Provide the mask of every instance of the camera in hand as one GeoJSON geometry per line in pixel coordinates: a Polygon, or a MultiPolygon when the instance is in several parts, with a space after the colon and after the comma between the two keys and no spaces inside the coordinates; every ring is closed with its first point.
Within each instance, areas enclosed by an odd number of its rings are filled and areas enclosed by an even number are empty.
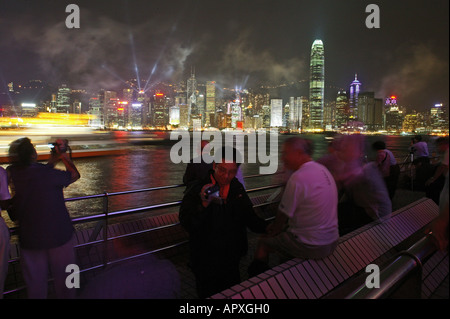
{"type": "Polygon", "coordinates": [[[215,193],[219,191],[219,185],[215,184],[215,185],[205,190],[205,198],[207,199],[210,195],[215,193]]]}
{"type": "Polygon", "coordinates": [[[49,144],[49,146],[51,148],[51,152],[52,154],[56,154],[56,151],[59,150],[59,153],[66,153],[69,149],[68,140],[66,139],[61,139],[49,144]]]}

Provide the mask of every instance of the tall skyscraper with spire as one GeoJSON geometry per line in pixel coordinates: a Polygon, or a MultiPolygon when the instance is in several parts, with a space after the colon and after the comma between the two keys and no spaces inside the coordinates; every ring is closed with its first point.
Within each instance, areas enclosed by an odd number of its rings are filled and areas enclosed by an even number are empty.
{"type": "Polygon", "coordinates": [[[324,63],[325,65],[324,56],[324,46],[322,40],[316,39],[313,43],[311,48],[310,67],[310,79],[309,100],[310,114],[309,123],[309,127],[313,129],[323,129],[323,121],[324,99],[325,74],[324,63]]]}
{"type": "Polygon", "coordinates": [[[195,77],[195,70],[191,70],[191,76],[187,81],[187,89],[186,87],[187,94],[188,116],[188,121],[190,124],[193,117],[198,117],[197,100],[197,81],[195,77]]]}
{"type": "Polygon", "coordinates": [[[362,84],[358,81],[357,76],[357,74],[355,74],[355,78],[353,82],[352,82],[350,86],[349,97],[349,120],[358,120],[358,100],[359,94],[361,90],[361,86],[362,84]]]}

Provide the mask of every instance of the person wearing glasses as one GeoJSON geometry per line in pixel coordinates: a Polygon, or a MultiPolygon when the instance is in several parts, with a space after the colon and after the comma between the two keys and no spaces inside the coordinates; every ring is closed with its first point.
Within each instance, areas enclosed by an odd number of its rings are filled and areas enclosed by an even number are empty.
{"type": "Polygon", "coordinates": [[[221,160],[215,160],[212,169],[206,178],[192,186],[186,193],[183,198],[179,213],[180,223],[189,232],[190,255],[190,265],[195,276],[198,296],[202,298],[207,298],[240,282],[239,264],[242,257],[246,254],[248,249],[247,228],[256,233],[266,233],[267,222],[255,213],[252,203],[243,186],[236,177],[239,168],[238,151],[233,148],[222,147],[221,152],[221,160]],[[226,158],[232,153],[232,158],[226,158]]]}

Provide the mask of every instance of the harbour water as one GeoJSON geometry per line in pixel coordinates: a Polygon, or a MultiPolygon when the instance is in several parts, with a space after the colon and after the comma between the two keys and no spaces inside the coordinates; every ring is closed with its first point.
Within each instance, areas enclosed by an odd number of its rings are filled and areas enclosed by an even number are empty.
{"type": "MultiPolygon", "coordinates": [[[[176,164],[171,161],[170,154],[173,143],[167,143],[147,144],[144,143],[127,147],[126,152],[113,156],[105,156],[93,158],[78,158],[74,160],[81,175],[79,180],[65,189],[65,198],[71,198],[100,194],[126,191],[181,184],[186,165],[182,163],[176,164]]],[[[184,187],[179,187],[166,190],[161,190],[109,197],[108,208],[110,212],[120,210],[177,201],[182,198],[184,187]]],[[[411,136],[367,136],[367,157],[369,161],[374,155],[369,146],[376,140],[382,139],[386,142],[387,146],[394,154],[399,161],[403,161],[409,158],[409,148],[411,141],[411,136]]],[[[69,202],[67,206],[72,217],[76,217],[101,213],[103,209],[103,198],[69,202]]],[[[327,152],[328,137],[323,134],[300,135],[314,141],[314,159],[318,159],[327,152]]],[[[280,175],[246,179],[246,185],[247,189],[280,182],[280,175]]],[[[260,163],[248,163],[244,162],[241,167],[244,176],[259,174],[260,163]]],[[[278,139],[278,149],[280,150],[284,140],[291,136],[279,134],[278,139]]],[[[428,142],[431,154],[434,149],[433,136],[423,138],[428,142]]],[[[120,134],[121,139],[133,138],[134,132],[120,134]]],[[[282,171],[283,167],[278,153],[278,171],[282,171]]]]}

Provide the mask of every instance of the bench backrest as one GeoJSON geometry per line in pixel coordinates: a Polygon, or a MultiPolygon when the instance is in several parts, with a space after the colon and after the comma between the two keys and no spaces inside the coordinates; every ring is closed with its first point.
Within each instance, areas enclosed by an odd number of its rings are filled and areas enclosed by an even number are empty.
{"type": "Polygon", "coordinates": [[[293,259],[245,281],[211,297],[213,299],[282,299],[286,298],[303,299],[316,299],[322,297],[360,271],[394,247],[424,227],[437,217],[439,212],[438,206],[431,200],[423,198],[393,213],[391,218],[383,223],[377,222],[370,223],[340,238],[337,248],[331,255],[323,259],[315,260],[309,260],[293,259]]]}

